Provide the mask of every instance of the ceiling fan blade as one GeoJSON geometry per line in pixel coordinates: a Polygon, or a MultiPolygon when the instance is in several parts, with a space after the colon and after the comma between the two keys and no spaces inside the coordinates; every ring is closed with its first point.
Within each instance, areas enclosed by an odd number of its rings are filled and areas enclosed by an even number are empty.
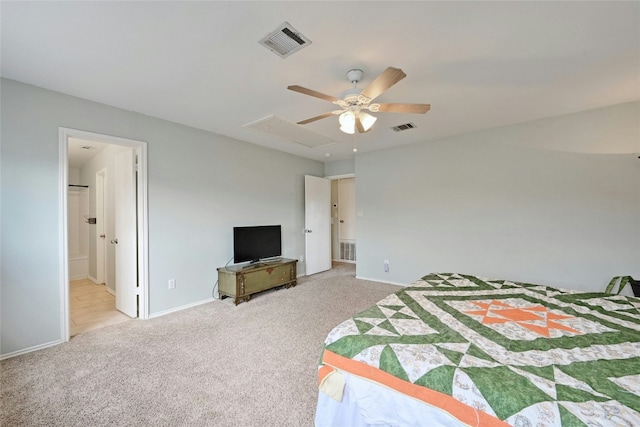
{"type": "Polygon", "coordinates": [[[406,74],[400,69],[389,67],[381,74],[362,91],[361,95],[373,100],[401,80],[406,77],[406,74]]]}
{"type": "Polygon", "coordinates": [[[378,109],[379,112],[389,112],[406,113],[410,113],[423,114],[430,110],[430,104],[417,104],[395,103],[380,103],[378,109]]]}
{"type": "Polygon", "coordinates": [[[296,85],[292,85],[287,87],[287,89],[298,92],[304,94],[312,96],[329,101],[330,102],[335,102],[340,101],[338,98],[318,92],[313,90],[296,85]]]}
{"type": "Polygon", "coordinates": [[[333,112],[329,112],[321,115],[317,116],[301,121],[297,122],[297,124],[301,125],[316,121],[321,119],[329,117],[335,114],[333,112]]]}

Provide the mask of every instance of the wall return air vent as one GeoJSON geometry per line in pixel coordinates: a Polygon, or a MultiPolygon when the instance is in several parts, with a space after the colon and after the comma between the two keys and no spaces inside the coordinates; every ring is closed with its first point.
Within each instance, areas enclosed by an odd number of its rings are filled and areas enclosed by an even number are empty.
{"type": "Polygon", "coordinates": [[[309,39],[302,35],[287,22],[284,22],[275,30],[267,35],[258,42],[282,58],[285,58],[312,43],[309,39]]]}

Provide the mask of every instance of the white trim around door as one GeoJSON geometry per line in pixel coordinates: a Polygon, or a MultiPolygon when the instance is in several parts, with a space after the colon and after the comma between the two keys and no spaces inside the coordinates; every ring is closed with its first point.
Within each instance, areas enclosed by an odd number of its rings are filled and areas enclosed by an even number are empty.
{"type": "Polygon", "coordinates": [[[60,270],[59,285],[60,291],[61,335],[63,343],[70,340],[69,325],[70,304],[69,300],[68,233],[67,221],[68,217],[67,195],[68,183],[68,138],[75,138],[130,147],[136,152],[138,159],[137,204],[138,277],[138,291],[139,319],[149,319],[148,243],[148,205],[147,162],[147,143],[145,142],[68,128],[59,127],[59,195],[60,221],[59,232],[60,242],[59,254],[60,270]]]}

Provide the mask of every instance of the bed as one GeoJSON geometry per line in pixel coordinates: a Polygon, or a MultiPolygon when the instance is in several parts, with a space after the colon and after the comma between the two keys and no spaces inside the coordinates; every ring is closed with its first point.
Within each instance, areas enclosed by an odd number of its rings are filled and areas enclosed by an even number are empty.
{"type": "Polygon", "coordinates": [[[335,327],[326,338],[318,367],[319,389],[315,421],[316,427],[405,426],[449,427],[454,426],[640,426],[640,298],[602,293],[583,293],[540,285],[483,279],[475,276],[451,273],[435,273],[428,275],[382,300],[335,327]]]}

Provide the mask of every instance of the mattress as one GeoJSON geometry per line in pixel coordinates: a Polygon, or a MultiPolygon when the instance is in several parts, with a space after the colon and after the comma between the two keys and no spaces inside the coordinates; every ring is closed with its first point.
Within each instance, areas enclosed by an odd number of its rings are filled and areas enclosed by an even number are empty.
{"type": "Polygon", "coordinates": [[[640,298],[602,293],[583,293],[541,285],[489,279],[454,273],[432,273],[391,295],[333,328],[325,340],[318,370],[319,392],[315,426],[362,426],[379,425],[410,426],[640,426],[640,298]]]}

